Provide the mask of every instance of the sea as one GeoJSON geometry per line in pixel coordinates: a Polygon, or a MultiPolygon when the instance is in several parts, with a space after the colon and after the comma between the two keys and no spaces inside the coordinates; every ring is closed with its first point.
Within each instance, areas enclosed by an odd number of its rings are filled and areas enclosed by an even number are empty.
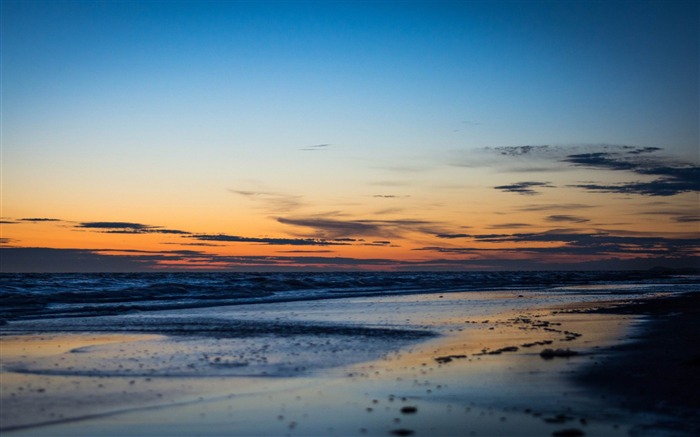
{"type": "Polygon", "coordinates": [[[700,270],[687,270],[654,269],[641,271],[590,271],[412,272],[330,272],[240,273],[236,272],[190,273],[18,274],[0,274],[0,325],[17,320],[114,315],[136,312],[249,304],[271,304],[279,302],[377,296],[460,292],[511,291],[521,293],[532,291],[551,293],[553,297],[559,295],[631,295],[640,296],[657,293],[680,293],[700,290],[700,270]]]}

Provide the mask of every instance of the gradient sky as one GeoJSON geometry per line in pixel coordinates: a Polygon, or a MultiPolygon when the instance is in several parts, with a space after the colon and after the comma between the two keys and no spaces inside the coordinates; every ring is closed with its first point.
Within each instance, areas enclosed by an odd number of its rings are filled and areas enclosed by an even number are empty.
{"type": "Polygon", "coordinates": [[[102,271],[188,269],[262,270],[281,269],[526,269],[647,268],[655,266],[699,266],[700,233],[699,78],[700,13],[697,1],[288,2],[198,1],[2,1],[2,271],[102,271]]]}

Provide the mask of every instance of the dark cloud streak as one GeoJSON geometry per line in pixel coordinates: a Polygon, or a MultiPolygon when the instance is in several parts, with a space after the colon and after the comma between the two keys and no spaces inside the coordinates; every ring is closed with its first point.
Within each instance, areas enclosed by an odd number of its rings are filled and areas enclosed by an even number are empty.
{"type": "Polygon", "coordinates": [[[670,164],[660,157],[647,157],[639,158],[640,155],[649,155],[662,149],[648,147],[628,150],[626,154],[611,152],[600,152],[568,155],[563,161],[577,166],[598,169],[605,169],[615,171],[625,171],[640,175],[657,177],[651,181],[637,181],[615,184],[589,183],[576,184],[569,186],[595,192],[644,195],[649,196],[671,196],[682,193],[700,191],[700,166],[678,163],[670,164]]]}
{"type": "Polygon", "coordinates": [[[576,216],[568,215],[551,215],[547,217],[546,216],[545,220],[551,222],[562,222],[583,223],[591,221],[585,218],[576,216]]]}
{"type": "Polygon", "coordinates": [[[59,222],[63,221],[61,219],[49,218],[21,218],[20,221],[27,222],[59,222]]]}
{"type": "Polygon", "coordinates": [[[522,195],[536,195],[541,194],[532,188],[536,187],[553,188],[555,187],[548,182],[537,182],[529,181],[527,182],[520,182],[512,184],[507,185],[503,185],[494,187],[495,189],[500,190],[506,192],[510,192],[522,195]]]}
{"type": "Polygon", "coordinates": [[[75,226],[75,228],[92,230],[98,232],[113,234],[153,234],[151,233],[162,234],[189,235],[191,232],[171,229],[166,229],[162,227],[129,222],[83,222],[75,226]]]}
{"type": "Polygon", "coordinates": [[[338,241],[334,241],[323,239],[302,239],[255,237],[246,237],[221,234],[198,234],[187,237],[202,241],[210,241],[236,243],[255,243],[269,245],[282,245],[305,246],[332,246],[349,245],[349,243],[338,241]]]}

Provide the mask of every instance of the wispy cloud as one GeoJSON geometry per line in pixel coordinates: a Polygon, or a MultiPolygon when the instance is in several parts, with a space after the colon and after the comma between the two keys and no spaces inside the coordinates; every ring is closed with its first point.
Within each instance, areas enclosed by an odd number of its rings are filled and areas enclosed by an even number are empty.
{"type": "MultiPolygon", "coordinates": [[[[540,172],[554,170],[562,171],[584,168],[622,173],[627,173],[632,176],[651,178],[651,180],[632,180],[628,182],[612,183],[604,181],[576,182],[565,186],[571,188],[578,188],[593,192],[653,196],[670,196],[682,193],[700,191],[700,166],[685,162],[678,162],[663,154],[663,149],[658,147],[645,147],[629,145],[598,144],[562,145],[535,145],[487,148],[469,152],[457,157],[451,165],[467,167],[480,167],[487,166],[504,169],[510,172],[540,172]]],[[[541,182],[522,182],[494,187],[501,190],[526,195],[532,195],[538,192],[532,188],[551,186],[541,182]]]]}
{"type": "Polygon", "coordinates": [[[649,257],[653,256],[679,259],[696,256],[700,248],[700,238],[667,238],[652,234],[626,235],[613,234],[605,231],[583,232],[576,230],[561,229],[536,233],[492,234],[476,235],[472,236],[474,243],[479,241],[480,245],[456,247],[424,247],[420,249],[444,253],[477,255],[483,252],[517,253],[521,255],[534,254],[566,255],[573,256],[595,256],[603,259],[607,257],[624,256],[649,257]],[[492,243],[492,246],[484,246],[483,243],[492,243]],[[513,243],[520,244],[516,247],[512,247],[513,243]],[[508,247],[499,246],[508,243],[508,247]]]}
{"type": "Polygon", "coordinates": [[[283,193],[270,191],[248,190],[228,189],[229,192],[246,198],[252,201],[260,203],[261,207],[265,210],[271,213],[286,213],[301,208],[304,204],[300,195],[291,195],[283,193]]]}
{"type": "Polygon", "coordinates": [[[488,229],[511,229],[526,228],[531,227],[531,225],[526,223],[502,223],[500,224],[495,224],[487,226],[488,229]]]}
{"type": "Polygon", "coordinates": [[[3,261],[0,265],[1,272],[44,272],[48,273],[57,272],[120,272],[147,271],[156,266],[155,260],[141,256],[117,256],[102,254],[95,250],[83,249],[60,249],[37,247],[13,247],[0,249],[3,261]]]}
{"type": "Polygon", "coordinates": [[[589,222],[590,220],[582,217],[570,215],[550,215],[545,218],[546,221],[553,222],[561,222],[582,223],[589,222]]]}
{"type": "Polygon", "coordinates": [[[269,245],[282,245],[305,246],[313,246],[348,245],[349,243],[342,241],[324,239],[302,238],[295,239],[287,238],[248,237],[220,234],[197,234],[187,237],[198,240],[205,241],[225,242],[232,243],[255,243],[269,245]]]}
{"type": "Polygon", "coordinates": [[[63,221],[61,219],[51,218],[21,218],[20,221],[27,222],[59,222],[63,221]]]}
{"type": "Polygon", "coordinates": [[[331,144],[318,144],[316,145],[312,145],[301,148],[298,150],[305,151],[319,151],[328,150],[331,146],[331,144]]]}
{"type": "MultiPolygon", "coordinates": [[[[556,241],[566,240],[567,244],[557,247],[537,247],[524,250],[468,247],[453,248],[427,247],[415,249],[443,254],[450,258],[435,258],[424,260],[401,260],[381,258],[358,258],[335,256],[321,256],[326,251],[288,251],[289,255],[296,254],[300,256],[236,256],[220,255],[188,250],[153,252],[140,250],[90,249],[59,249],[36,247],[1,247],[0,254],[3,260],[0,266],[1,272],[75,272],[78,265],[81,272],[124,272],[170,270],[210,270],[271,271],[347,269],[436,270],[477,269],[517,270],[532,269],[579,269],[583,268],[608,269],[650,268],[656,265],[667,265],[677,267],[690,267],[698,265],[697,247],[700,243],[697,239],[672,242],[668,239],[652,240],[655,246],[646,251],[639,251],[634,238],[619,237],[612,240],[604,235],[580,235],[576,237],[566,234],[549,234],[549,240],[556,241]],[[614,245],[611,251],[597,257],[585,257],[591,252],[596,252],[596,246],[607,247],[614,245]],[[621,252],[613,251],[620,245],[621,252]],[[679,248],[685,252],[676,253],[679,248]]],[[[527,238],[522,235],[516,239],[527,238]]]]}
{"type": "Polygon", "coordinates": [[[656,147],[645,147],[641,148],[632,148],[626,152],[631,155],[636,155],[648,153],[651,153],[663,150],[662,148],[656,147]]]}
{"type": "Polygon", "coordinates": [[[681,216],[677,216],[673,218],[674,221],[682,223],[693,222],[700,222],[700,215],[685,215],[681,216]]]}
{"type": "Polygon", "coordinates": [[[310,228],[314,230],[316,234],[323,235],[330,238],[360,236],[381,235],[382,228],[378,224],[361,220],[341,220],[328,218],[312,217],[300,217],[292,218],[278,217],[277,221],[283,224],[300,227],[310,228]]]}
{"type": "Polygon", "coordinates": [[[529,205],[522,207],[518,208],[518,211],[532,212],[547,211],[569,210],[584,209],[593,208],[593,205],[569,203],[570,204],[537,204],[529,205]]]}
{"type": "Polygon", "coordinates": [[[454,233],[450,234],[448,233],[446,234],[440,234],[434,235],[438,238],[445,239],[454,239],[467,238],[471,238],[472,236],[473,235],[462,233],[454,233]]]}
{"type": "Polygon", "coordinates": [[[392,241],[380,240],[376,240],[363,244],[366,246],[383,247],[392,245],[392,241]]]}
{"type": "Polygon", "coordinates": [[[378,210],[373,212],[374,215],[385,215],[396,214],[404,212],[406,210],[403,208],[386,208],[384,209],[378,210]]]}
{"type": "Polygon", "coordinates": [[[327,253],[335,253],[335,251],[331,250],[279,250],[275,252],[278,253],[287,253],[302,254],[312,253],[316,254],[327,253]]]}
{"type": "MultiPolygon", "coordinates": [[[[654,196],[670,196],[686,192],[700,191],[700,179],[692,180],[684,180],[676,178],[662,178],[649,182],[634,182],[615,184],[587,183],[577,184],[571,185],[571,187],[580,188],[593,192],[606,193],[631,194],[654,196]]],[[[700,178],[700,171],[693,171],[698,174],[694,178],[700,178]]]]}
{"type": "Polygon", "coordinates": [[[612,152],[599,152],[568,155],[563,161],[577,166],[596,169],[605,169],[615,171],[625,171],[640,175],[656,177],[656,179],[649,181],[635,181],[623,183],[608,184],[602,183],[584,183],[571,185],[572,187],[581,188],[595,192],[645,195],[650,196],[671,196],[679,193],[700,191],[700,166],[683,163],[672,162],[665,158],[656,156],[648,156],[662,150],[658,148],[633,148],[612,152]]]}
{"type": "Polygon", "coordinates": [[[643,215],[664,216],[675,222],[682,223],[695,222],[700,221],[699,209],[697,206],[692,208],[674,208],[664,204],[658,206],[664,209],[654,210],[644,210],[638,214],[643,215]]]}
{"type": "Polygon", "coordinates": [[[130,222],[108,222],[82,222],[75,226],[75,228],[92,230],[97,232],[121,234],[147,234],[151,233],[162,234],[168,234],[187,235],[191,232],[172,229],[168,229],[158,226],[154,226],[130,222]]]}
{"type": "Polygon", "coordinates": [[[515,173],[550,172],[562,171],[567,167],[557,160],[565,156],[558,146],[540,145],[526,146],[500,147],[488,147],[484,148],[452,151],[447,162],[450,166],[469,168],[489,167],[493,169],[515,173]]]}
{"type": "Polygon", "coordinates": [[[416,232],[430,234],[439,233],[440,224],[430,221],[411,219],[379,220],[342,220],[325,216],[314,216],[310,217],[278,217],[277,221],[283,224],[312,229],[313,235],[317,235],[323,238],[362,237],[398,238],[407,232],[416,232]]]}
{"type": "Polygon", "coordinates": [[[494,187],[495,189],[500,190],[506,192],[510,192],[522,195],[536,195],[541,193],[533,189],[534,187],[541,188],[553,188],[555,187],[548,182],[531,182],[521,182],[507,185],[503,185],[494,187]]]}

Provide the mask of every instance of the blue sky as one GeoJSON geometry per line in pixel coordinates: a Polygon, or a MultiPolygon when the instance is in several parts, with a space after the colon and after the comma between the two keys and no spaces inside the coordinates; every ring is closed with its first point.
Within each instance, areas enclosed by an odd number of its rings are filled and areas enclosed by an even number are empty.
{"type": "MultiPolygon", "coordinates": [[[[433,221],[450,230],[473,223],[484,228],[502,223],[504,211],[520,207],[521,197],[493,198],[494,186],[539,187],[551,205],[590,204],[598,208],[620,202],[610,195],[612,185],[677,176],[679,167],[699,165],[699,14],[697,1],[339,2],[61,1],[2,1],[2,105],[3,217],[9,222],[23,218],[56,217],[74,222],[127,222],[257,238],[316,237],[324,232],[283,227],[282,215],[376,221],[376,214],[394,212],[393,220],[433,221]],[[510,154],[507,163],[493,149],[548,145],[547,153],[510,154]],[[654,158],[619,165],[623,150],[640,151],[654,147],[654,158]],[[584,153],[605,153],[617,163],[570,158],[584,153]]],[[[29,239],[6,224],[3,237],[19,246],[86,248],[77,233],[29,239]]],[[[628,187],[625,211],[649,210],[650,187],[628,187]]],[[[655,207],[691,214],[698,193],[692,188],[674,196],[672,204],[655,207]]],[[[653,220],[625,225],[625,229],[652,232],[653,220]]],[[[426,246],[422,238],[404,235],[404,248],[426,246]]],[[[596,218],[600,226],[578,232],[594,232],[619,220],[596,218]]],[[[526,216],[527,220],[543,229],[549,222],[526,216]]],[[[676,232],[698,231],[686,222],[676,232]]]]}
{"type": "Polygon", "coordinates": [[[478,146],[551,142],[602,142],[668,146],[686,154],[696,143],[698,107],[697,4],[693,2],[395,2],[383,3],[303,2],[4,2],[3,95],[10,136],[15,124],[47,124],[70,135],[71,129],[102,130],[128,138],[153,128],[178,131],[186,124],[188,135],[207,137],[207,131],[233,128],[242,140],[269,145],[287,141],[345,141],[376,148],[373,138],[384,135],[382,146],[405,147],[407,141],[417,148],[429,141],[447,147],[470,142],[478,146]],[[487,125],[462,139],[447,135],[467,121],[487,125]]]}

